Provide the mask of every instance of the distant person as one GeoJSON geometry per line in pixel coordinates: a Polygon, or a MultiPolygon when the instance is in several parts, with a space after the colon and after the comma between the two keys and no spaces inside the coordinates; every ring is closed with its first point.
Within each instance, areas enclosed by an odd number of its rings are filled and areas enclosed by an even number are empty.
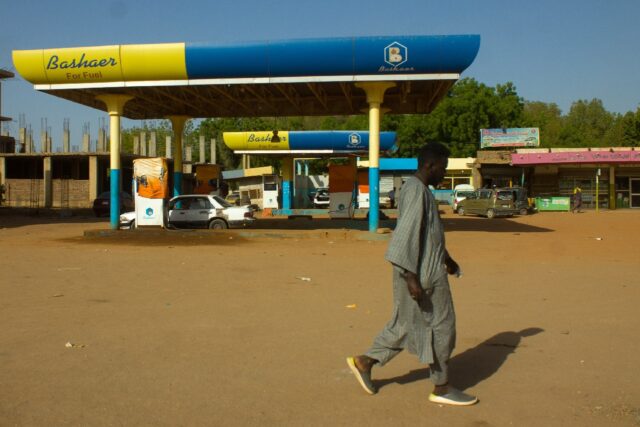
{"type": "Polygon", "coordinates": [[[576,186],[574,189],[573,194],[573,202],[572,213],[576,213],[574,212],[580,213],[580,209],[582,206],[582,191],[580,187],[576,186]]]}
{"type": "Polygon", "coordinates": [[[460,268],[448,253],[445,247],[444,229],[439,215],[437,203],[428,185],[437,185],[444,178],[450,150],[438,143],[430,143],[421,148],[418,158],[418,172],[404,183],[398,202],[398,220],[385,257],[393,265],[393,295],[394,305],[393,316],[374,341],[370,349],[364,354],[347,358],[348,365],[365,391],[374,395],[377,391],[371,379],[372,367],[377,364],[383,366],[405,349],[418,356],[421,362],[428,365],[431,379],[435,386],[428,399],[435,403],[453,405],[473,405],[478,399],[449,386],[449,360],[455,345],[455,314],[447,274],[460,274],[460,268]]]}
{"type": "Polygon", "coordinates": [[[389,191],[388,196],[390,200],[390,207],[392,210],[395,206],[395,189],[391,189],[393,190],[389,191]]]}

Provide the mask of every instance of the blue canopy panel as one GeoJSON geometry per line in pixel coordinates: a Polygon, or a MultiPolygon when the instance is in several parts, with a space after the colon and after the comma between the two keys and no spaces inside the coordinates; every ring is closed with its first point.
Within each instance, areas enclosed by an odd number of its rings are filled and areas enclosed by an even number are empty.
{"type": "Polygon", "coordinates": [[[381,158],[379,161],[379,169],[382,171],[416,171],[418,168],[417,158],[381,158]]]}
{"type": "Polygon", "coordinates": [[[185,57],[188,79],[243,77],[274,77],[352,75],[461,73],[472,63],[479,49],[480,35],[451,35],[447,36],[391,36],[309,39],[249,43],[226,45],[186,44],[185,57]]]}
{"type": "MultiPolygon", "coordinates": [[[[325,150],[327,149],[337,151],[367,151],[369,148],[369,131],[289,131],[290,142],[289,143],[291,150],[325,150]]],[[[380,151],[396,150],[396,132],[380,132],[380,151]]]]}

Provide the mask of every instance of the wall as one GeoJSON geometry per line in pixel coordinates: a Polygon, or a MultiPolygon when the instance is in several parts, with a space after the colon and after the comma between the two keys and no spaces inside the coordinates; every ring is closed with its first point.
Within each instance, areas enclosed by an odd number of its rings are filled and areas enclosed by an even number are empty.
{"type": "MultiPolygon", "coordinates": [[[[52,208],[88,208],[92,207],[93,200],[89,200],[89,180],[68,180],[54,179],[52,182],[52,208]]],[[[17,207],[44,207],[44,181],[40,179],[16,179],[8,178],[6,181],[6,206],[17,207]]]]}

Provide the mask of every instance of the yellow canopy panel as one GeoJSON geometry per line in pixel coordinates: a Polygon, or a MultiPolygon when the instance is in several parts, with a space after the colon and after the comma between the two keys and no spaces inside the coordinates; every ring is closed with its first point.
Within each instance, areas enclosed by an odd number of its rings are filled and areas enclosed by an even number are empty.
{"type": "Polygon", "coordinates": [[[172,43],[170,44],[140,45],[121,45],[90,47],[32,50],[18,50],[13,52],[13,62],[20,75],[33,84],[51,84],[154,80],[187,80],[184,43],[172,43]]]}

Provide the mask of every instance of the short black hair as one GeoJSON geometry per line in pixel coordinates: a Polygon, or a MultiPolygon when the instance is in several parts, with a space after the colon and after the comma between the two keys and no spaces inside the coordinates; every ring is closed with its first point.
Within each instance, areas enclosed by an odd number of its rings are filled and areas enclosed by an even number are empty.
{"type": "Polygon", "coordinates": [[[447,159],[450,154],[450,150],[444,145],[440,143],[436,142],[430,142],[422,146],[418,154],[418,169],[421,169],[424,165],[428,163],[432,163],[440,159],[447,159]]]}

